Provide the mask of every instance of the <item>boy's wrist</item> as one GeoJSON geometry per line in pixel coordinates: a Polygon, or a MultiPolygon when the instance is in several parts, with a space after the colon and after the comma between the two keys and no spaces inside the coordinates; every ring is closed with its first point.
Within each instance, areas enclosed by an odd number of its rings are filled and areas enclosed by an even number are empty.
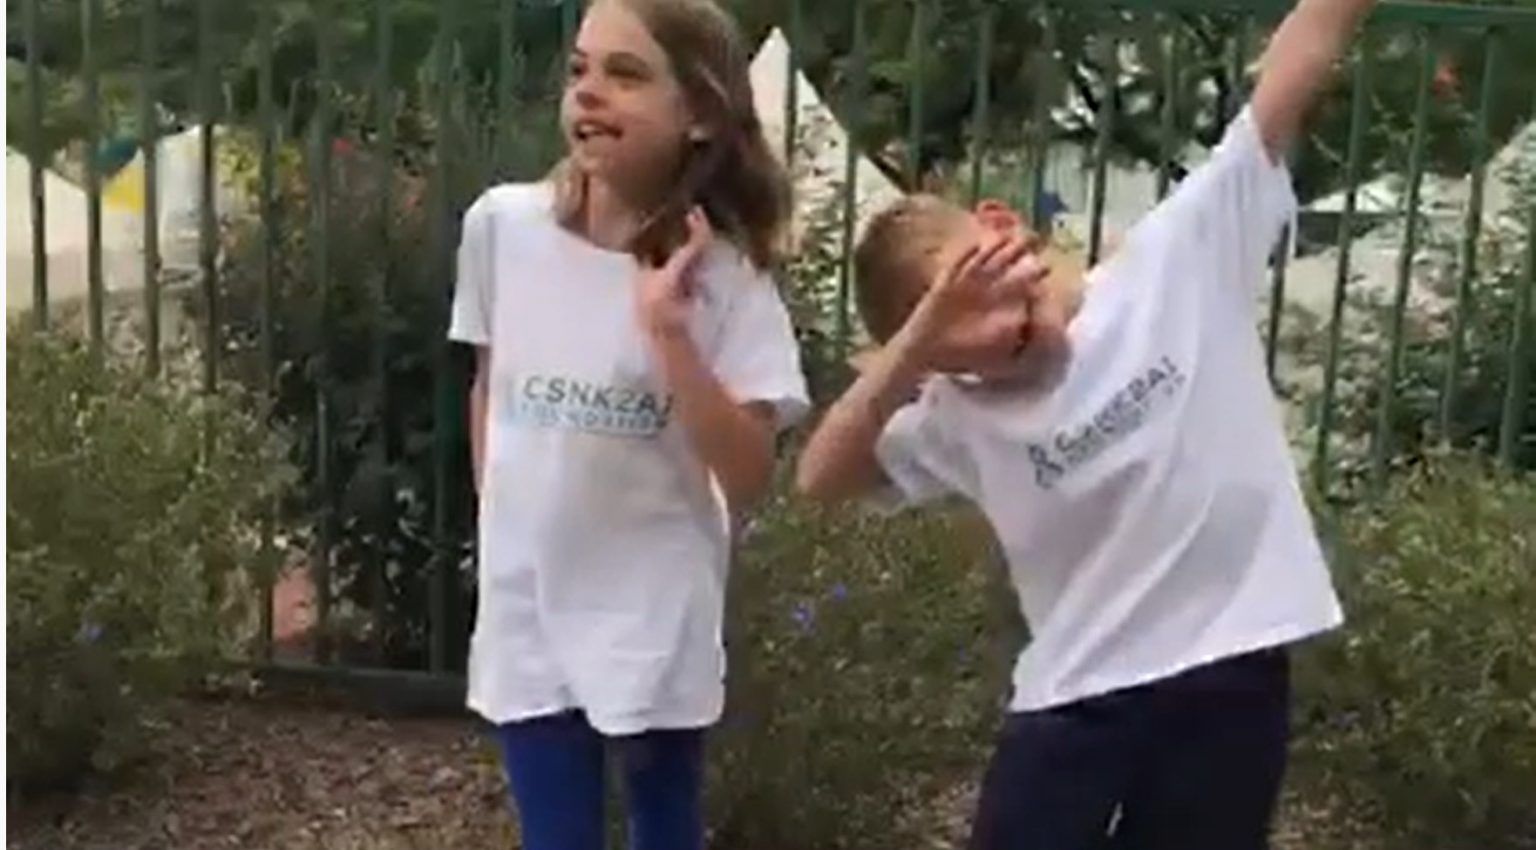
{"type": "Polygon", "coordinates": [[[894,337],[871,358],[869,366],[860,379],[865,386],[865,398],[882,422],[902,406],[911,401],[928,370],[919,352],[919,348],[912,342],[898,337],[894,337]]]}

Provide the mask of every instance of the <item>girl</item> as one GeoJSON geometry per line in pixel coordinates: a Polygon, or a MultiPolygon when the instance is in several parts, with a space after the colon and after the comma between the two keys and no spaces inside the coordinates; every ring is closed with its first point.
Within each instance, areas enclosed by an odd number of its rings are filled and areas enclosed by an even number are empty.
{"type": "Polygon", "coordinates": [[[723,700],[721,625],[732,514],[748,506],[770,484],[775,434],[808,408],[792,327],[771,279],[789,206],[787,179],[769,151],[754,110],[745,50],[729,18],[710,0],[599,0],[590,7],[574,44],[560,116],[570,153],[543,184],[494,187],[465,214],[450,338],[477,347],[477,368],[470,401],[475,470],[480,491],[480,601],[470,655],[469,706],[494,724],[527,850],[594,850],[603,846],[605,760],[612,753],[625,779],[631,845],[638,850],[686,850],[703,846],[701,803],[703,731],[720,717],[723,700]]]}

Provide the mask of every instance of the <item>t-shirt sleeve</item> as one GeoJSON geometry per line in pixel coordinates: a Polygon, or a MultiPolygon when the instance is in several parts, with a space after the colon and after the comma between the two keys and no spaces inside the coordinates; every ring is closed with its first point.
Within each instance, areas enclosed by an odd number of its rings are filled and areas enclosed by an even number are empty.
{"type": "Polygon", "coordinates": [[[977,477],[975,467],[960,444],[955,441],[944,426],[942,413],[932,390],[926,389],[918,399],[897,411],[888,422],[876,444],[875,453],[882,470],[892,486],[875,500],[877,505],[925,503],[956,495],[974,495],[977,489],[977,477]]]}
{"type": "Polygon", "coordinates": [[[1202,242],[1209,246],[1220,267],[1218,278],[1225,284],[1257,290],[1264,285],[1264,270],[1286,224],[1292,221],[1298,207],[1291,176],[1283,157],[1273,159],[1264,145],[1252,107],[1247,107],[1232,121],[1210,160],[1190,174],[1171,198],[1164,224],[1195,228],[1202,242]]]}
{"type": "Polygon", "coordinates": [[[466,212],[463,220],[456,264],[456,278],[448,334],[450,340],[477,346],[488,346],[491,342],[495,274],[493,268],[494,247],[489,195],[483,195],[466,212]]]}
{"type": "Polygon", "coordinates": [[[810,409],[807,386],[801,366],[798,346],[788,312],[771,277],[753,272],[730,281],[729,299],[711,364],[717,376],[736,399],[743,403],[765,403],[773,407],[778,427],[787,428],[801,420],[810,409]]]}

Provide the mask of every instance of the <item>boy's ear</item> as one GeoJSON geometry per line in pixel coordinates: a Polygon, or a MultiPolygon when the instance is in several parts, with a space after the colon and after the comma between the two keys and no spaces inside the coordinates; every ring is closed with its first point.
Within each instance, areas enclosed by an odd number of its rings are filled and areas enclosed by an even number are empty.
{"type": "Polygon", "coordinates": [[[1023,228],[1023,219],[1010,207],[1001,201],[993,200],[983,200],[976,205],[975,214],[982,225],[987,229],[999,232],[1005,232],[1023,228]]]}

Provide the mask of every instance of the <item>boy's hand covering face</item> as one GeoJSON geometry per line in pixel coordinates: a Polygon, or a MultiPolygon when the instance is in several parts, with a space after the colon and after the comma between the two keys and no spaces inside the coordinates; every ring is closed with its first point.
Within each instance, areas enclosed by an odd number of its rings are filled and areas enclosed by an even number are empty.
{"type": "Polygon", "coordinates": [[[903,334],[925,368],[943,372],[969,373],[982,377],[1005,376],[1017,369],[1018,359],[1028,341],[1035,290],[1049,271],[1038,255],[1038,238],[1019,227],[998,227],[987,222],[979,209],[980,233],[971,233],[937,275],[908,321],[903,334]]]}

